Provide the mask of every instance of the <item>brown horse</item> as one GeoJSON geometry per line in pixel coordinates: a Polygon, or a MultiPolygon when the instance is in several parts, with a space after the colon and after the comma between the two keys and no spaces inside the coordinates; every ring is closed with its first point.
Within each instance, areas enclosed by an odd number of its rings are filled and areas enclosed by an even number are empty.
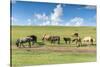
{"type": "Polygon", "coordinates": [[[45,34],[42,39],[42,41],[50,41],[52,43],[50,44],[57,42],[59,45],[60,43],[60,36],[52,36],[45,34]]]}
{"type": "Polygon", "coordinates": [[[75,42],[78,48],[79,47],[82,45],[82,39],[78,36],[79,37],[75,37],[72,41],[73,42],[75,42]]]}

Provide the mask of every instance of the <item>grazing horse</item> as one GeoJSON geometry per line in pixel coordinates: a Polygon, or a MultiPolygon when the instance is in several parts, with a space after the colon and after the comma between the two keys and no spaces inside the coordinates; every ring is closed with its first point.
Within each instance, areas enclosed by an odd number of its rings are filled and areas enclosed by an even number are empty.
{"type": "Polygon", "coordinates": [[[75,37],[72,41],[72,42],[76,42],[77,47],[81,46],[82,45],[82,41],[80,37],[75,37]]]}
{"type": "Polygon", "coordinates": [[[70,45],[71,41],[71,38],[63,37],[65,38],[63,38],[66,44],[69,42],[70,45]]]}
{"type": "Polygon", "coordinates": [[[32,39],[31,37],[24,37],[26,38],[21,38],[16,40],[16,45],[17,47],[21,47],[21,46],[25,47],[24,44],[25,43],[29,43],[29,45],[27,46],[31,47],[31,43],[32,39]]]}
{"type": "Polygon", "coordinates": [[[52,43],[58,42],[59,45],[60,43],[60,36],[52,36],[45,34],[42,39],[42,41],[50,41],[52,43]]]}
{"type": "Polygon", "coordinates": [[[94,39],[92,37],[88,36],[89,37],[84,37],[82,41],[83,43],[84,44],[89,45],[93,45],[93,43],[94,39]]]}
{"type": "Polygon", "coordinates": [[[34,45],[34,43],[37,43],[37,36],[33,35],[28,36],[26,37],[31,37],[32,38],[31,42],[32,40],[32,45],[34,45]]]}

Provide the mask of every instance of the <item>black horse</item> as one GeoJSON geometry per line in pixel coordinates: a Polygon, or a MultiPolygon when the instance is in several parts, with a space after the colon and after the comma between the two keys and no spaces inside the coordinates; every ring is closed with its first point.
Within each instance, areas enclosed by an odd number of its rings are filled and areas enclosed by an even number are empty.
{"type": "Polygon", "coordinates": [[[68,44],[70,44],[71,42],[71,38],[67,37],[65,37],[63,38],[66,44],[70,43],[68,44]]]}

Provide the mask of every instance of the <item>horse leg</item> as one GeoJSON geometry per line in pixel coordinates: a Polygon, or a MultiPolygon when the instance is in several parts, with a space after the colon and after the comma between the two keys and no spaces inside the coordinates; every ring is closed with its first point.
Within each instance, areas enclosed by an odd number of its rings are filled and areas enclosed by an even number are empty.
{"type": "Polygon", "coordinates": [[[87,44],[90,48],[91,45],[91,42],[89,41],[88,40],[87,44]]]}
{"type": "Polygon", "coordinates": [[[90,40],[90,45],[91,47],[92,43],[90,40]]]}
{"type": "Polygon", "coordinates": [[[25,48],[24,44],[22,42],[22,46],[25,48]]]}
{"type": "Polygon", "coordinates": [[[54,42],[55,41],[51,41],[52,45],[54,42]]]}
{"type": "Polygon", "coordinates": [[[69,39],[69,45],[71,41],[69,39]]]}
{"type": "Polygon", "coordinates": [[[64,42],[67,44],[67,41],[64,42]]]}
{"type": "Polygon", "coordinates": [[[93,39],[91,39],[91,45],[93,45],[93,39]]]}
{"type": "Polygon", "coordinates": [[[32,41],[32,45],[34,45],[34,41],[32,41]]]}
{"type": "Polygon", "coordinates": [[[79,47],[79,44],[77,40],[76,43],[77,47],[79,47]]]}
{"type": "Polygon", "coordinates": [[[79,48],[82,44],[82,42],[80,41],[78,41],[78,46],[79,48]]]}
{"type": "Polygon", "coordinates": [[[19,45],[19,48],[21,48],[22,43],[20,41],[19,45]]]}
{"type": "Polygon", "coordinates": [[[19,43],[16,43],[16,46],[19,47],[19,43]]]}
{"type": "Polygon", "coordinates": [[[76,42],[77,47],[78,47],[78,43],[76,42]]]}
{"type": "Polygon", "coordinates": [[[19,48],[21,48],[21,43],[19,43],[19,48]]]}
{"type": "Polygon", "coordinates": [[[51,41],[53,42],[54,45],[56,41],[55,40],[51,41]]]}
{"type": "Polygon", "coordinates": [[[60,41],[58,39],[58,44],[60,44],[60,41]]]}
{"type": "Polygon", "coordinates": [[[60,37],[58,40],[58,44],[60,44],[60,37]]]}
{"type": "Polygon", "coordinates": [[[79,42],[79,47],[81,47],[82,43],[80,39],[79,42]]]}
{"type": "Polygon", "coordinates": [[[51,41],[51,45],[53,43],[52,39],[51,41]]]}
{"type": "Polygon", "coordinates": [[[54,45],[56,41],[53,41],[54,45]]]}
{"type": "Polygon", "coordinates": [[[82,42],[80,42],[80,46],[82,46],[82,42]]]}
{"type": "Polygon", "coordinates": [[[29,42],[29,48],[31,48],[31,42],[29,42]]]}
{"type": "Polygon", "coordinates": [[[77,43],[77,47],[80,47],[80,45],[81,44],[77,43]]]}
{"type": "Polygon", "coordinates": [[[93,45],[93,42],[91,42],[91,45],[93,45]]]}

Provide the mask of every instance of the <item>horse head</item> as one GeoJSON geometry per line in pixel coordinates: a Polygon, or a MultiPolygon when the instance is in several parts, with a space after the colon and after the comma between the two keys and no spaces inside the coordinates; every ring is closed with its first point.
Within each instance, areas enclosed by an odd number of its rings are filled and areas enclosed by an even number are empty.
{"type": "Polygon", "coordinates": [[[20,42],[18,38],[16,41],[16,46],[19,47],[19,44],[20,42]]]}

